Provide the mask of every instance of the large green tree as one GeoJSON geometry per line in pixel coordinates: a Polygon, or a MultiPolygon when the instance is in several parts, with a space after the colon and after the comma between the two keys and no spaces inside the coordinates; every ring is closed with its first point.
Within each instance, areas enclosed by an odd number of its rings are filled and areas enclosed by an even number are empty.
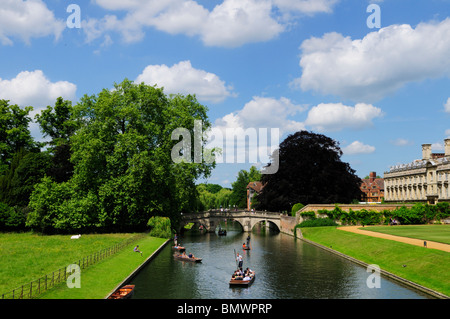
{"type": "Polygon", "coordinates": [[[262,180],[264,187],[258,198],[259,204],[258,209],[265,209],[271,211],[290,211],[293,204],[298,203],[306,204],[313,203],[349,203],[360,198],[361,192],[359,187],[361,181],[349,164],[341,161],[342,152],[337,142],[324,135],[306,131],[300,131],[288,136],[279,146],[279,170],[274,174],[264,174],[262,180]]]}
{"type": "Polygon", "coordinates": [[[39,123],[41,131],[45,137],[49,137],[52,139],[48,143],[48,150],[52,155],[52,164],[47,174],[52,177],[57,182],[64,182],[69,180],[72,176],[74,167],[70,160],[71,156],[70,145],[70,139],[76,130],[77,126],[73,116],[73,109],[71,101],[65,100],[60,96],[56,101],[54,107],[49,106],[39,114],[36,115],[35,120],[39,123]]]}
{"type": "Polygon", "coordinates": [[[259,181],[261,180],[261,174],[255,166],[252,166],[249,171],[243,169],[239,171],[235,182],[232,183],[231,205],[235,205],[241,208],[247,208],[247,187],[250,182],[259,181]]]}
{"type": "MultiPolygon", "coordinates": [[[[136,84],[126,79],[121,84],[115,84],[113,90],[105,89],[96,95],[82,97],[79,103],[73,107],[73,118],[76,131],[70,138],[71,152],[71,161],[74,166],[73,175],[69,181],[59,184],[47,180],[37,188],[30,201],[34,211],[29,220],[29,225],[44,228],[59,227],[59,231],[70,228],[93,228],[112,231],[138,230],[145,226],[150,217],[155,215],[171,217],[174,225],[179,218],[181,213],[196,209],[196,193],[195,180],[201,176],[208,177],[215,163],[187,161],[176,163],[172,160],[172,150],[177,143],[172,138],[172,132],[178,128],[185,128],[194,137],[194,120],[201,121],[205,130],[211,125],[207,117],[207,108],[197,102],[195,96],[165,95],[162,89],[142,84],[136,84]],[[63,200],[54,195],[59,192],[66,195],[63,200]],[[70,223],[74,219],[78,223],[70,223]],[[52,215],[45,213],[50,210],[52,215]]],[[[194,158],[194,148],[190,149],[181,150],[194,158]]],[[[201,135],[200,146],[204,146],[206,142],[201,135]]]]}
{"type": "Polygon", "coordinates": [[[19,150],[23,149],[27,151],[36,151],[38,148],[32,137],[28,126],[31,120],[29,113],[34,109],[30,106],[21,109],[17,104],[10,105],[8,100],[4,100],[0,99],[0,175],[4,174],[9,167],[14,156],[19,150]]]}

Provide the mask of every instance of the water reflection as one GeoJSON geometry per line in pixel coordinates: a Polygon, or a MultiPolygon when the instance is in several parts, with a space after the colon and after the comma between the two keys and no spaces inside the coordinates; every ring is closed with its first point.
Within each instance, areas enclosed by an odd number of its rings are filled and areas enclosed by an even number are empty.
{"type": "Polygon", "coordinates": [[[227,236],[218,236],[217,232],[199,235],[191,235],[187,233],[183,236],[182,241],[188,253],[192,252],[197,257],[203,258],[202,263],[194,263],[175,260],[170,245],[166,246],[155,259],[136,275],[132,281],[136,286],[134,298],[157,299],[216,299],[241,298],[268,299],[369,298],[409,298],[427,298],[427,296],[382,277],[381,288],[367,288],[366,281],[369,275],[364,268],[342,258],[287,235],[268,231],[262,227],[251,232],[251,251],[242,251],[242,243],[246,242],[248,233],[242,233],[239,227],[235,230],[228,224],[227,236]],[[236,268],[234,256],[235,251],[243,254],[244,268],[248,267],[256,271],[256,279],[252,286],[245,288],[230,288],[228,284],[232,273],[236,268]]]}

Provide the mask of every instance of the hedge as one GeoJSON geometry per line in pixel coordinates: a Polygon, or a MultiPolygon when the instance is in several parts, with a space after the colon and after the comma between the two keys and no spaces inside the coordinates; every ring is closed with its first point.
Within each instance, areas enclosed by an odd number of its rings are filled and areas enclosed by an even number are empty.
{"type": "MultiPolygon", "coordinates": [[[[395,219],[401,224],[424,224],[434,222],[439,223],[441,220],[450,216],[450,203],[444,202],[433,205],[418,203],[410,208],[404,207],[406,206],[399,207],[391,211],[389,210],[378,211],[365,209],[344,211],[337,204],[333,210],[319,210],[317,214],[325,214],[330,220],[338,221],[342,224],[349,225],[370,225],[387,224],[390,219],[395,219]]],[[[312,211],[309,211],[300,213],[301,216],[312,220],[316,219],[316,214],[312,211]]]]}

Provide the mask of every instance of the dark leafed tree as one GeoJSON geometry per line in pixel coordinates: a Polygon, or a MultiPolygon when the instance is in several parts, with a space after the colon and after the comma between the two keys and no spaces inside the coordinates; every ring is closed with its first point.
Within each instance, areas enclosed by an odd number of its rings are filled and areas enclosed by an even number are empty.
{"type": "Polygon", "coordinates": [[[359,186],[361,181],[349,164],[341,161],[342,152],[337,142],[327,136],[306,131],[301,131],[289,136],[279,145],[279,170],[274,174],[264,174],[262,180],[264,187],[258,198],[260,205],[256,208],[272,211],[290,210],[292,205],[296,203],[308,204],[313,203],[349,203],[355,199],[359,199],[361,194],[359,186]]]}
{"type": "Polygon", "coordinates": [[[48,145],[48,149],[53,156],[52,159],[52,165],[48,171],[48,175],[52,177],[56,182],[64,182],[69,180],[73,173],[74,167],[70,160],[71,155],[70,146],[70,138],[74,133],[76,129],[75,121],[72,119],[73,109],[71,102],[60,97],[56,101],[54,107],[49,106],[35,117],[40,126],[42,134],[46,137],[50,137],[51,141],[47,143],[48,145]]]}

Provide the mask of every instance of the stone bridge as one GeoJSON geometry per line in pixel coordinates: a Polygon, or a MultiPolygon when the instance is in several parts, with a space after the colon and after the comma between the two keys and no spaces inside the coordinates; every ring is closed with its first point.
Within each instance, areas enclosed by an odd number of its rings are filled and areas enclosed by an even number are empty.
{"type": "Polygon", "coordinates": [[[181,227],[189,223],[194,223],[202,225],[209,232],[214,232],[220,221],[225,221],[227,218],[238,222],[242,227],[244,232],[250,232],[255,225],[262,222],[266,222],[266,226],[276,228],[279,232],[281,228],[281,214],[279,213],[256,211],[257,212],[243,211],[209,211],[197,213],[187,214],[182,215],[181,223],[182,223],[181,227]]]}

